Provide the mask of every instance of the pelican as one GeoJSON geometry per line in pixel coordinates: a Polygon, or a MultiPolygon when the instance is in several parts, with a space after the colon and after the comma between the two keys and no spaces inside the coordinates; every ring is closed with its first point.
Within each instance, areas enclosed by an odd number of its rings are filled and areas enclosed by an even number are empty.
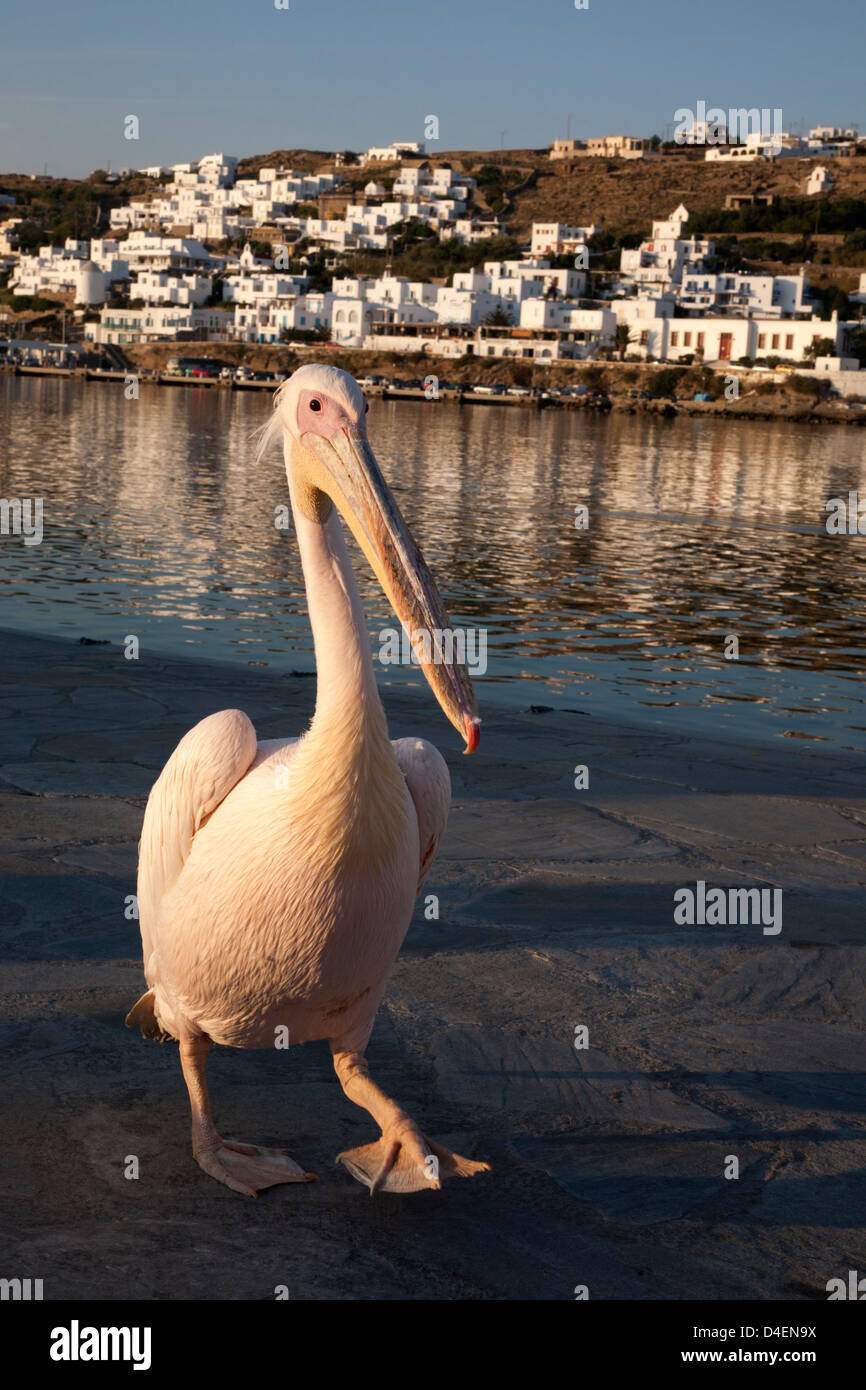
{"type": "Polygon", "coordinates": [[[337,513],[349,526],[416,649],[436,699],[472,753],[478,744],[480,723],[470,680],[462,663],[437,659],[448,646],[423,637],[451,629],[437,587],[381,473],[367,438],[365,398],[354,378],[327,365],[302,366],[277,391],[259,457],[271,440],[282,439],[290,498],[305,580],[317,668],[315,716],[301,737],[258,741],[251,720],[240,710],[225,710],[204,719],[182,737],[148,798],[139,851],[138,904],[147,990],[125,1020],[149,1038],[176,1039],[191,1106],[193,1156],[205,1172],[238,1193],[252,1195],[277,1184],[316,1180],[284,1150],[224,1140],[214,1126],[207,1089],[206,1063],[211,1045],[261,1049],[327,1038],[345,1096],[369,1112],[382,1133],[379,1140],[340,1154],[337,1160],[372,1193],[441,1189],[442,1179],[490,1170],[435,1143],[370,1077],[365,1052],[385,986],[446,823],[451,783],[444,759],[429,742],[412,737],[391,741],[375,678],[359,593],[337,513]]]}

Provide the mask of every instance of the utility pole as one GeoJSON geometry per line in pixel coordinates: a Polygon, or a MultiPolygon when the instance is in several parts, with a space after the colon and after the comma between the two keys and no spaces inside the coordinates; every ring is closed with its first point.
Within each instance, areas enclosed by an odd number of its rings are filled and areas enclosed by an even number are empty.
{"type": "Polygon", "coordinates": [[[502,152],[504,148],[504,137],[507,131],[503,130],[499,132],[500,140],[500,152],[502,152]]]}

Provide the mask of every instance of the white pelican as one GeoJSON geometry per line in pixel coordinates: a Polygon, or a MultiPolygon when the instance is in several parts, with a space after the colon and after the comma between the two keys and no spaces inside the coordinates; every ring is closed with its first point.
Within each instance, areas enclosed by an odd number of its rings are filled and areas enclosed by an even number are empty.
{"type": "MultiPolygon", "coordinates": [[[[229,709],[203,719],[180,741],[150,793],[140,845],[138,892],[146,991],[126,1019],[147,1037],[177,1039],[191,1105],[193,1154],[203,1170],[235,1191],[251,1195],[276,1184],[315,1179],[284,1151],[222,1140],[211,1117],[205,1074],[210,1045],[257,1049],[327,1038],[345,1096],[372,1114],[382,1138],[337,1158],[372,1192],[440,1188],[442,1178],[489,1170],[434,1143],[370,1078],[364,1054],[387,978],[408,927],[414,902],[445,826],[451,791],[447,766],[435,747],[421,739],[390,740],[376,682],[359,594],[337,513],[345,518],[410,637],[451,627],[434,582],[383,478],[367,439],[364,396],[352,377],[329,366],[303,366],[278,390],[264,442],[281,435],[313,630],[318,679],[314,718],[301,738],[258,741],[246,714],[229,709]]],[[[480,726],[469,676],[461,663],[421,660],[439,704],[473,752],[480,726]]]]}

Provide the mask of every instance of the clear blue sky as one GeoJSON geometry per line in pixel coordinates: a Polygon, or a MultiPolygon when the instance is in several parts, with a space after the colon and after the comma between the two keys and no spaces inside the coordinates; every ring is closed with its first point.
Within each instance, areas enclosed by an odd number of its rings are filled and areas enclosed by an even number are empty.
{"type": "Polygon", "coordinates": [[[3,89],[0,93],[0,171],[83,175],[96,167],[177,162],[217,149],[240,156],[289,147],[360,148],[397,139],[423,139],[424,117],[434,113],[440,120],[440,148],[495,148],[504,129],[506,146],[542,146],[565,131],[570,113],[572,135],[663,132],[678,106],[781,107],[786,129],[797,122],[866,125],[866,5],[863,0],[696,0],[589,0],[589,10],[578,11],[571,0],[290,0],[288,10],[277,10],[272,0],[41,0],[27,4],[6,5],[2,23],[3,89]],[[123,139],[123,120],[130,113],[140,117],[140,140],[123,139]]]}

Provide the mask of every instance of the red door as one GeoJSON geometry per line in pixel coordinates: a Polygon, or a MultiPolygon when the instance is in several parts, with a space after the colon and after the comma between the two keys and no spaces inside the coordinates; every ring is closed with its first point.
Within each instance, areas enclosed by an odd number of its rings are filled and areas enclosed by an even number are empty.
{"type": "Polygon", "coordinates": [[[732,348],[732,341],[733,335],[729,333],[723,333],[720,335],[719,360],[730,360],[732,348]]]}

